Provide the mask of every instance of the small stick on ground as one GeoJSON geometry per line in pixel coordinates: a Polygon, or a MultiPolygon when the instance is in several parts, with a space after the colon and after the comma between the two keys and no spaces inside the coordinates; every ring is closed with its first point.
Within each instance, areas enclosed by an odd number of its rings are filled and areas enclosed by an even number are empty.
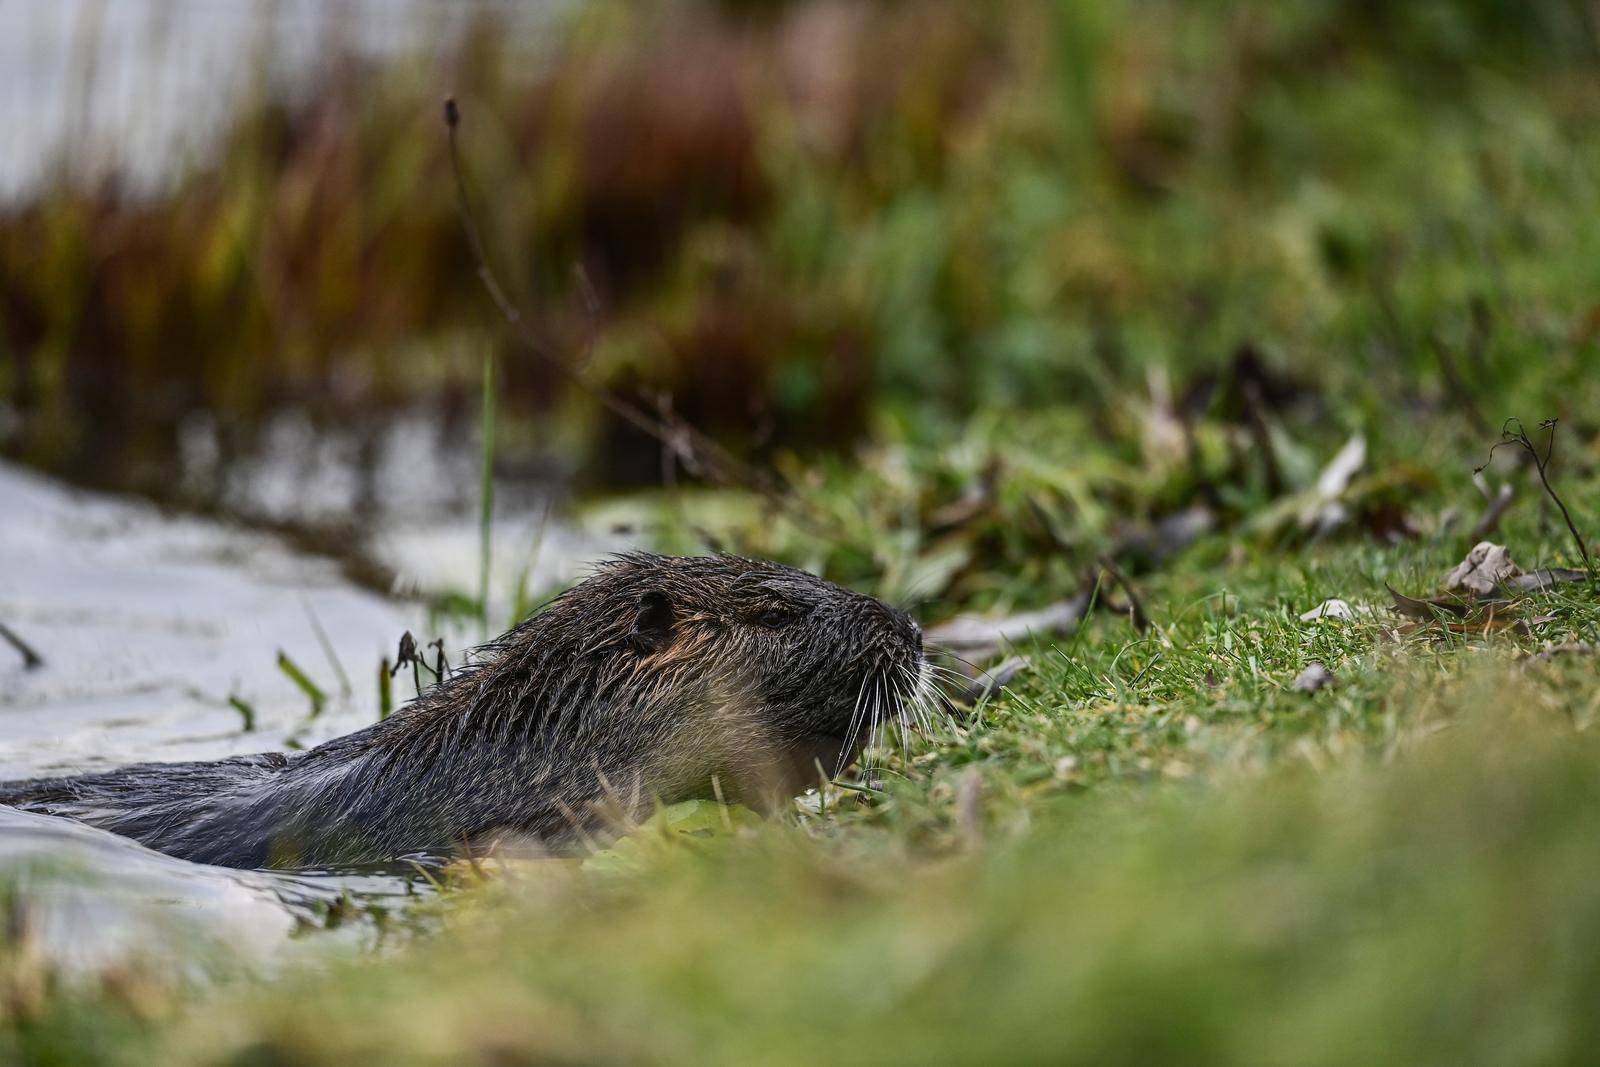
{"type": "Polygon", "coordinates": [[[41,655],[17,634],[3,623],[0,623],[0,636],[16,650],[23,658],[24,669],[33,670],[43,666],[45,662],[41,655]]]}

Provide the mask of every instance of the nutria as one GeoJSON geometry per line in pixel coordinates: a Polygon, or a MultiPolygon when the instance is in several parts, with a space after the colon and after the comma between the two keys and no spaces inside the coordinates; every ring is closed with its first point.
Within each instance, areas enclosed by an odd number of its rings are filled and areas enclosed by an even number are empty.
{"type": "Polygon", "coordinates": [[[555,849],[570,848],[655,804],[716,795],[764,807],[854,760],[875,722],[900,708],[923,684],[921,631],[908,616],[871,597],[852,592],[790,567],[731,556],[683,558],[638,554],[617,557],[500,638],[480,648],[468,665],[386,720],[300,753],[267,753],[207,762],[140,764],[104,773],[0,784],[0,804],[79,819],[188,860],[233,867],[355,865],[483,847],[509,835],[555,849]]]}

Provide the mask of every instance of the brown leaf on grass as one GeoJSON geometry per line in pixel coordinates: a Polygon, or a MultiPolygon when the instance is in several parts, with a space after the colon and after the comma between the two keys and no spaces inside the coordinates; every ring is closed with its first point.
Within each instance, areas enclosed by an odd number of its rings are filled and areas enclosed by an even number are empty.
{"type": "Polygon", "coordinates": [[[1518,601],[1499,599],[1490,600],[1469,598],[1460,594],[1447,594],[1424,599],[1409,597],[1386,585],[1393,599],[1392,610],[1412,621],[1401,626],[1401,632],[1408,634],[1431,631],[1467,634],[1482,634],[1510,630],[1526,634],[1532,633],[1534,627],[1553,621],[1555,616],[1545,615],[1527,619],[1517,614],[1518,601]]]}
{"type": "Polygon", "coordinates": [[[1527,635],[1556,618],[1550,614],[1529,618],[1518,615],[1519,601],[1511,598],[1511,594],[1543,591],[1563,582],[1585,580],[1585,572],[1551,568],[1524,575],[1504,546],[1485,541],[1478,543],[1446,577],[1445,586],[1452,592],[1428,598],[1413,598],[1386,585],[1393,599],[1393,611],[1413,621],[1402,626],[1401,633],[1438,632],[1482,634],[1509,630],[1527,635]]]}
{"type": "Polygon", "coordinates": [[[1475,605],[1457,595],[1438,596],[1425,599],[1414,598],[1401,593],[1385,582],[1387,589],[1393,599],[1392,609],[1404,617],[1427,621],[1436,621],[1446,614],[1465,619],[1472,612],[1475,605]]]}

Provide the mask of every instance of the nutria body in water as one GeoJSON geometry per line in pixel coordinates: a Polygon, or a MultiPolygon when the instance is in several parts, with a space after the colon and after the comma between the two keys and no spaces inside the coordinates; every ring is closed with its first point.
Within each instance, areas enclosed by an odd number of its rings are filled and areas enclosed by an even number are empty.
{"type": "Polygon", "coordinates": [[[510,834],[558,849],[661,803],[717,794],[763,807],[853,760],[875,721],[912,696],[922,679],[921,632],[910,618],[880,602],[788,567],[735,557],[679,558],[639,554],[617,558],[477,654],[476,661],[386,720],[300,753],[267,753],[209,762],[136,765],[105,773],[0,784],[0,803],[81,820],[185,859],[233,867],[347,865],[479,847],[510,834]]]}

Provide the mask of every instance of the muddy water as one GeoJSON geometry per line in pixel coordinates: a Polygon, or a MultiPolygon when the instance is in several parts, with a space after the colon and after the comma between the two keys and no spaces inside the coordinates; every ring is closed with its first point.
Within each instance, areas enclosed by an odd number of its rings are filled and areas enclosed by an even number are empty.
{"type": "MultiPolygon", "coordinates": [[[[30,669],[10,645],[0,645],[0,780],[100,769],[137,761],[202,759],[312,744],[370,723],[379,715],[379,662],[407,629],[426,640],[434,634],[421,606],[352,586],[335,562],[293,552],[271,536],[208,520],[166,515],[147,503],[70,489],[14,465],[0,463],[0,619],[40,654],[44,664],[30,669]],[[277,663],[282,651],[329,694],[320,713],[277,663]],[[253,709],[252,729],[230,698],[253,709]]],[[[72,966],[101,966],[131,952],[192,962],[194,955],[178,945],[225,944],[231,956],[269,954],[295,929],[323,923],[328,905],[344,894],[390,910],[428,889],[426,880],[392,873],[294,874],[225,871],[164,857],[118,837],[65,821],[0,808],[0,889],[15,889],[30,925],[55,957],[72,966]]],[[[476,532],[468,522],[440,520],[392,529],[376,548],[409,586],[471,588],[476,579],[476,532]]],[[[497,520],[502,573],[528,564],[517,548],[535,526],[543,532],[535,566],[544,582],[569,577],[609,545],[523,514],[497,520]]],[[[444,633],[454,659],[476,633],[444,633]]],[[[409,681],[395,679],[396,703],[411,695],[409,681]]]]}

